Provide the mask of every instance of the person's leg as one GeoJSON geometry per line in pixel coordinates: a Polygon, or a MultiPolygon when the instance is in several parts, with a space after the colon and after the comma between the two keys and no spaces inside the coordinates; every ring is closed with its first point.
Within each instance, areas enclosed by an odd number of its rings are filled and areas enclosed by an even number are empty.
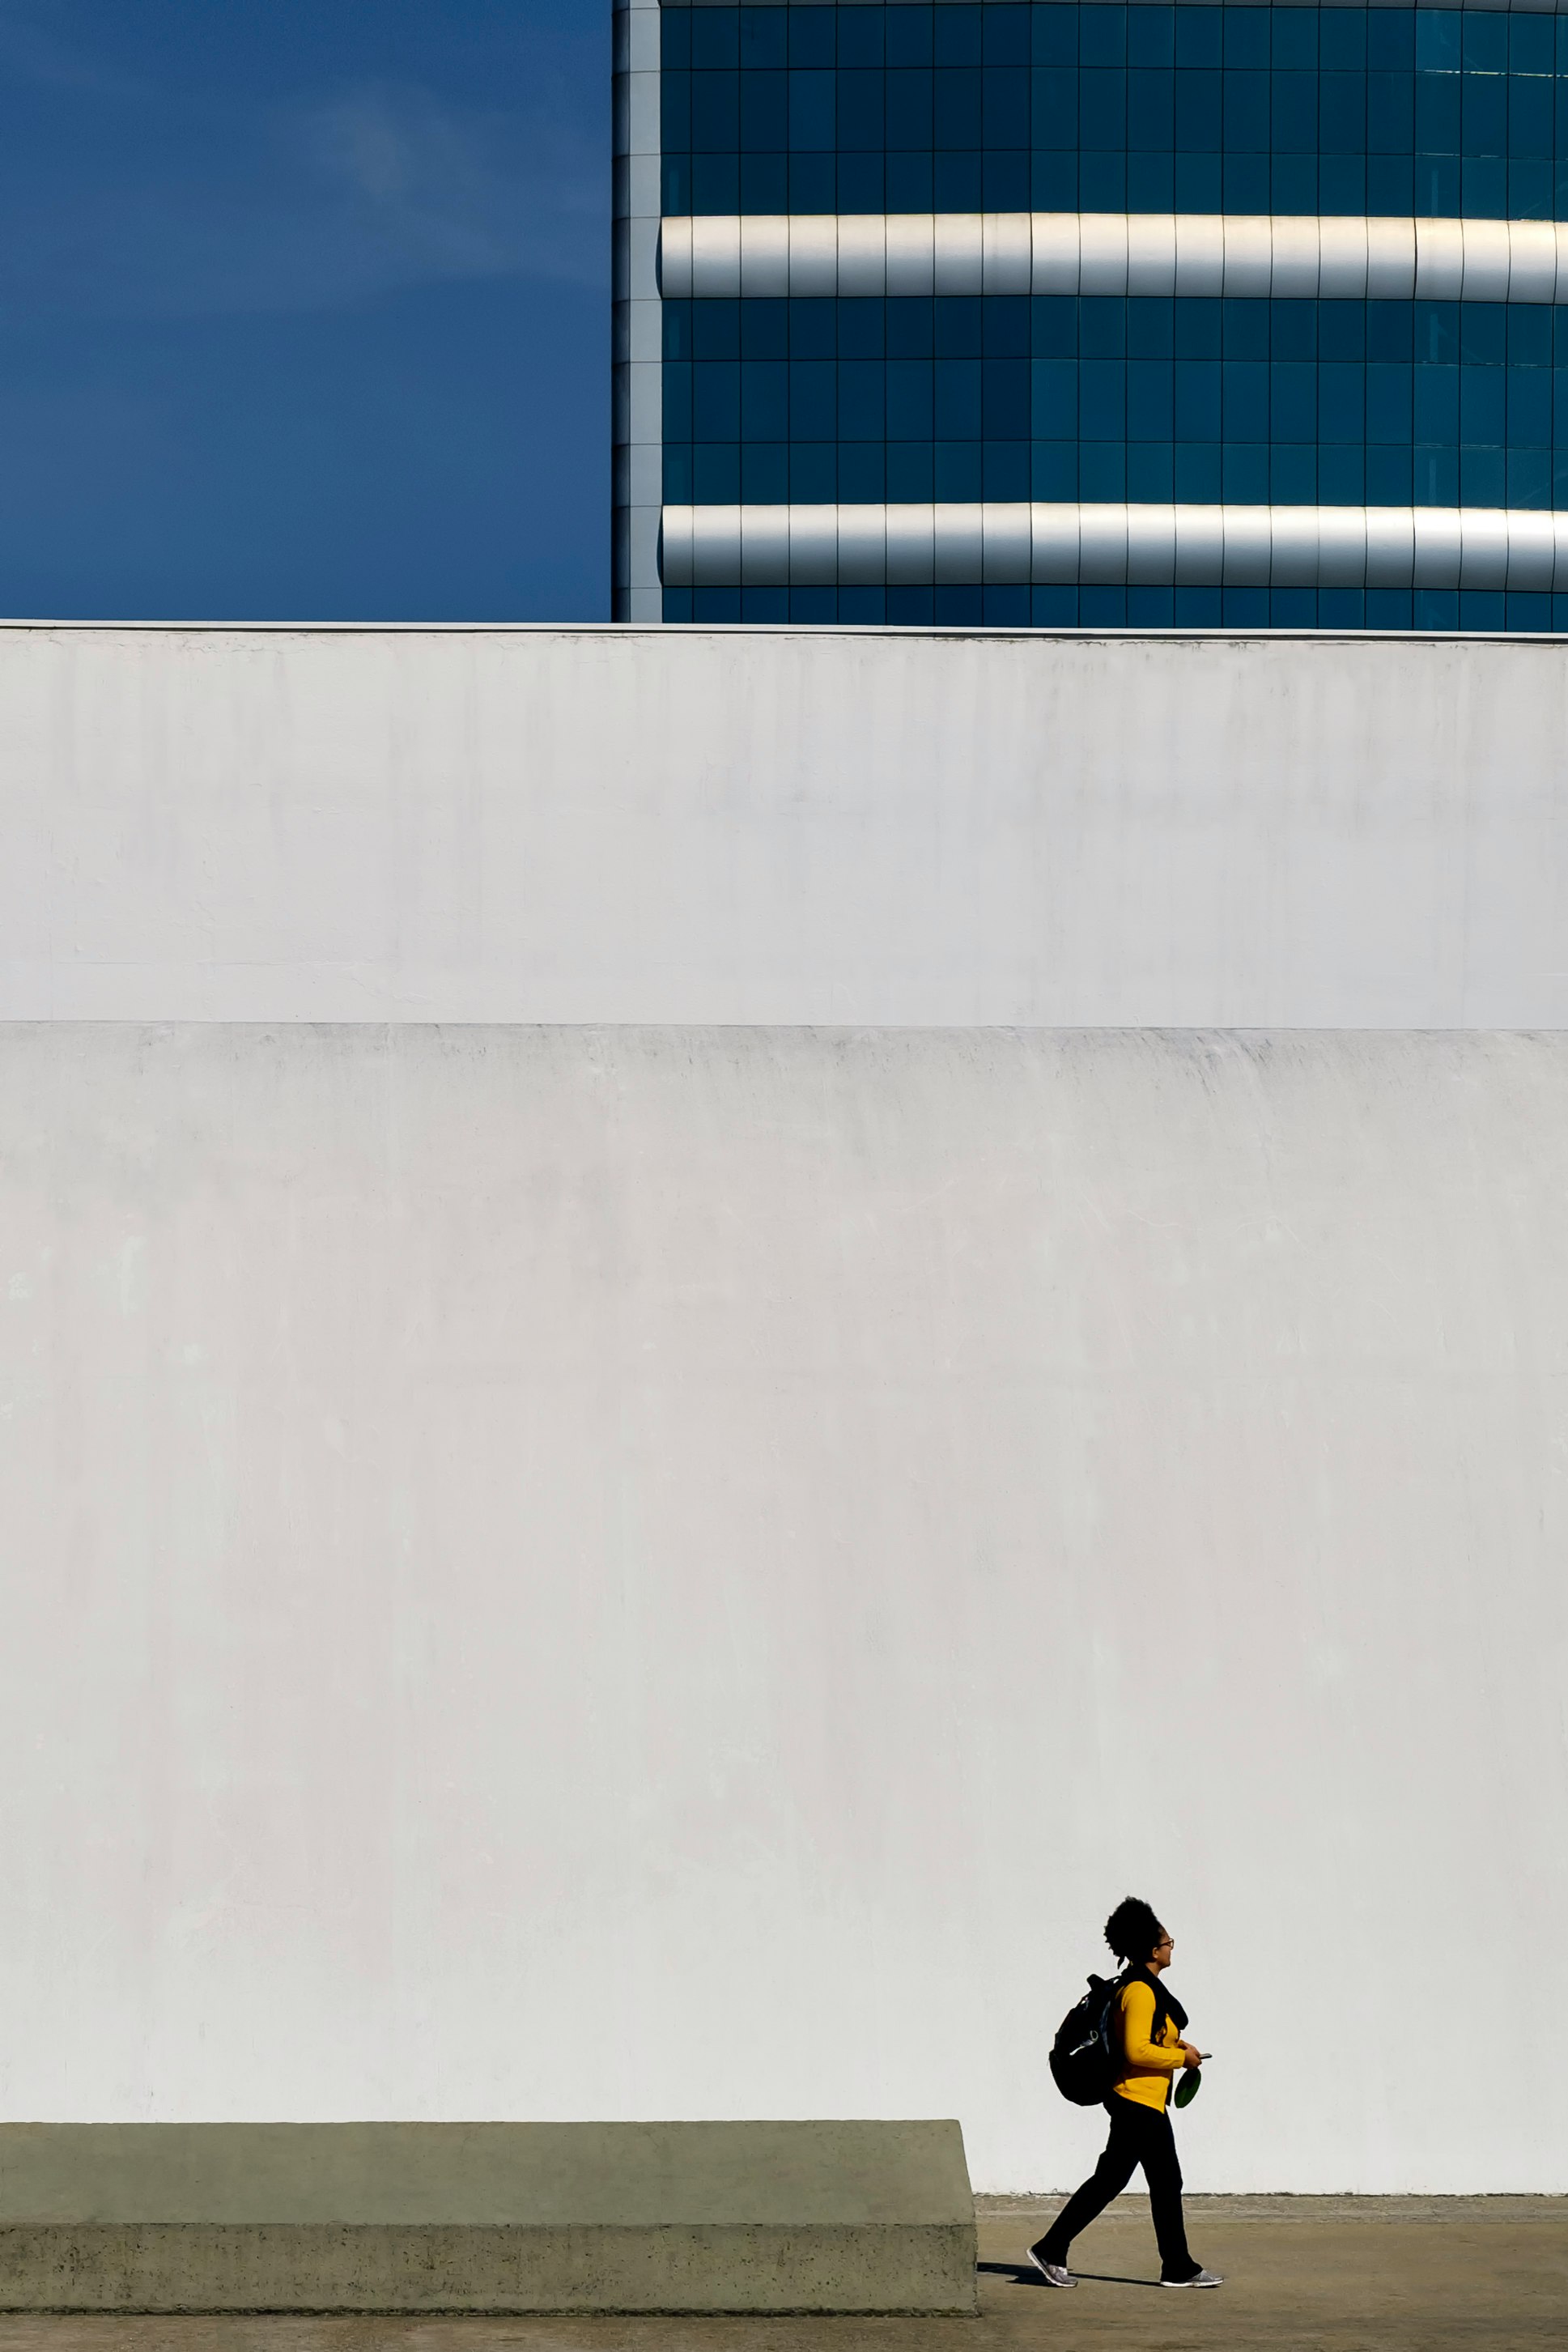
{"type": "Polygon", "coordinates": [[[1074,2237],[1097,2218],[1110,2202],[1125,2189],[1140,2161],[1141,2143],[1133,2103],[1114,2096],[1107,2103],[1111,2115],[1111,2128],[1106,2147],[1092,2175],[1077,2189],[1055,2219],[1047,2233],[1030,2250],[1041,2263],[1065,2265],[1068,2250],[1074,2237]]]}
{"type": "Polygon", "coordinates": [[[1148,2126],[1142,2136],[1141,2158],[1150,2194],[1152,2218],[1162,2263],[1162,2277],[1167,2280],[1185,2280],[1196,2276],[1201,2266],[1192,2258],[1186,2242],[1182,2200],[1182,2177],[1174,2134],[1168,2115],[1148,2110],[1148,2126]]]}

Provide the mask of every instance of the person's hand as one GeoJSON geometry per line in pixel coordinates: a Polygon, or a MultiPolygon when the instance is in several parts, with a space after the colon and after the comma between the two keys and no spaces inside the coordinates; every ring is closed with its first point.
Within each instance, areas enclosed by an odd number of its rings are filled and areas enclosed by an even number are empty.
{"type": "Polygon", "coordinates": [[[1195,2071],[1201,2065],[1203,2053],[1192,2044],[1184,2042],[1182,2046],[1184,2069],[1195,2071]]]}

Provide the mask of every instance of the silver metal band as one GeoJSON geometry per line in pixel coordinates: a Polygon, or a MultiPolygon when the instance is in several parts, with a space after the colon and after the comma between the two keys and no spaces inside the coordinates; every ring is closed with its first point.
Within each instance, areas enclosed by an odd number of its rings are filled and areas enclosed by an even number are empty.
{"type": "Polygon", "coordinates": [[[741,215],[665,218],[659,237],[661,282],[666,299],[803,296],[1069,295],[1430,299],[1548,304],[1568,299],[1568,222],[1455,218],[1046,213],[741,215]]]}
{"type": "MultiPolygon", "coordinates": [[[[1198,7],[1419,7],[1423,9],[1479,9],[1487,14],[1519,14],[1522,16],[1555,16],[1568,7],[1568,0],[1191,0],[1198,7]]],[[[740,0],[740,7],[837,7],[841,0],[740,0]]],[[[665,7],[734,7],[737,0],[662,0],[665,7]]],[[[1131,7],[1168,7],[1172,0],[1127,0],[1131,7]]],[[[851,7],[882,7],[884,0],[843,0],[851,7]]]]}
{"type": "Polygon", "coordinates": [[[666,586],[1081,583],[1568,590],[1568,512],[1477,508],[991,503],[957,504],[665,507],[661,568],[666,586]]]}
{"type": "MultiPolygon", "coordinates": [[[[1220,6],[1231,5],[1364,9],[1370,5],[1495,13],[1559,13],[1568,10],[1568,0],[1191,0],[1194,5],[1220,6]]],[[[741,5],[838,5],[838,0],[740,0],[741,5]]],[[[736,0],[663,0],[663,5],[683,7],[736,5],[736,0]]],[[[1169,0],[1130,0],[1130,5],[1169,5],[1169,0]]],[[[883,0],[848,0],[848,5],[883,5],[883,0]]]]}

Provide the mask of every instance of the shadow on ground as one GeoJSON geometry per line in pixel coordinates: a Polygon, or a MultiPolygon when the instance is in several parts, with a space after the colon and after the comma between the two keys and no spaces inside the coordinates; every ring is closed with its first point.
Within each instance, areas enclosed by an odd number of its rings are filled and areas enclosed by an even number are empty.
{"type": "MultiPolygon", "coordinates": [[[[976,2264],[979,2274],[1007,2277],[1016,2284],[1047,2292],[1054,2292],[1029,2263],[981,2261],[976,2264]]],[[[1080,2270],[1074,2265],[1073,2277],[1103,2283],[1139,2288],[1158,2287],[1158,2282],[1155,2280],[1080,2270]]]]}

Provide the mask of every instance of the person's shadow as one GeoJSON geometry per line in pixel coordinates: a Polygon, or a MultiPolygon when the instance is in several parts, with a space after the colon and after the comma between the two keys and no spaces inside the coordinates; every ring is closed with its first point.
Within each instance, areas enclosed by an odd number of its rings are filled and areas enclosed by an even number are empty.
{"type": "MultiPolygon", "coordinates": [[[[1009,2277],[1016,2283],[1049,2291],[1048,2284],[1032,2266],[1027,2263],[981,2261],[976,2264],[977,2273],[1009,2277]]],[[[1131,2286],[1157,2288],[1158,2281],[1129,2278],[1124,2275],[1090,2273],[1074,2267],[1074,2277],[1099,2283],[1116,2284],[1131,2286]]]]}

